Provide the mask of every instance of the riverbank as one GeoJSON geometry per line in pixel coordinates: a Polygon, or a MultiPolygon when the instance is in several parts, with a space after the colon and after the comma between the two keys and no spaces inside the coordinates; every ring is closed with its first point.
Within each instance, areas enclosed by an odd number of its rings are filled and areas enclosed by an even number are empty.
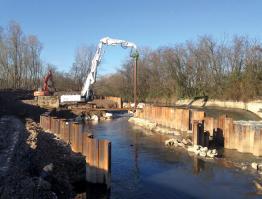
{"type": "MultiPolygon", "coordinates": [[[[260,121],[234,121],[233,118],[227,117],[227,111],[215,118],[207,115],[204,109],[192,109],[172,107],[162,107],[150,105],[145,105],[143,109],[137,110],[134,117],[130,118],[129,122],[156,133],[159,133],[165,135],[172,135],[173,137],[165,141],[165,145],[172,148],[181,148],[198,157],[208,158],[213,158],[217,157],[221,158],[225,158],[224,152],[228,149],[233,149],[243,153],[250,153],[256,156],[261,156],[262,154],[261,146],[262,124],[260,121]],[[217,149],[218,153],[214,150],[217,149]]],[[[232,162],[231,164],[241,169],[252,168],[257,172],[262,172],[262,159],[259,157],[255,158],[251,156],[242,156],[248,158],[239,162],[238,162],[233,159],[227,158],[226,162],[232,162]]]]}
{"type": "Polygon", "coordinates": [[[160,131],[156,132],[155,130],[158,124],[138,118],[132,117],[128,121],[136,126],[140,127],[140,131],[144,131],[148,135],[147,130],[155,133],[151,136],[156,136],[160,135],[167,136],[165,140],[162,139],[162,145],[168,148],[173,151],[182,151],[186,153],[196,161],[196,165],[194,166],[197,172],[201,169],[201,165],[198,161],[210,162],[228,168],[236,170],[244,175],[248,174],[250,175],[254,175],[253,185],[256,190],[256,194],[261,195],[262,193],[261,184],[262,186],[262,157],[257,157],[249,153],[241,153],[235,150],[231,150],[220,147],[215,149],[211,148],[203,147],[199,145],[193,145],[192,140],[192,136],[191,131],[183,135],[187,137],[182,136],[177,131],[176,134],[171,134],[172,130],[167,130],[164,134],[160,131]],[[151,127],[154,126],[154,128],[151,127]]]}
{"type": "Polygon", "coordinates": [[[197,100],[195,101],[191,99],[187,99],[183,100],[179,100],[174,103],[178,106],[186,106],[190,104],[191,106],[202,107],[203,105],[206,107],[219,107],[223,108],[240,109],[249,111],[255,114],[260,117],[261,121],[262,115],[262,100],[251,101],[249,102],[233,101],[229,101],[211,100],[213,99],[206,101],[208,102],[204,102],[203,99],[197,100]]]}
{"type": "Polygon", "coordinates": [[[0,132],[1,136],[0,149],[0,159],[4,162],[8,162],[8,164],[2,165],[1,169],[0,198],[72,198],[75,194],[73,188],[74,183],[85,179],[85,157],[79,154],[72,152],[70,146],[53,135],[42,130],[38,125],[39,115],[48,110],[32,105],[23,103],[22,100],[30,98],[32,93],[24,91],[5,91],[0,93],[0,115],[1,127],[0,132]]]}

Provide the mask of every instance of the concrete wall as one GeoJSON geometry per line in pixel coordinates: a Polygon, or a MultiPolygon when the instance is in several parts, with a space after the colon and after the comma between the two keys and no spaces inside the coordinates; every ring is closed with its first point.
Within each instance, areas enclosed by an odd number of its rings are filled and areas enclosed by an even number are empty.
{"type": "MultiPolygon", "coordinates": [[[[262,100],[253,101],[247,102],[229,101],[210,100],[206,103],[206,106],[214,106],[226,108],[236,108],[250,111],[254,113],[260,117],[261,119],[262,117],[262,100]]],[[[189,100],[180,100],[176,102],[176,105],[187,105],[192,101],[188,99],[189,100]]],[[[194,106],[201,106],[203,105],[203,101],[201,100],[197,100],[191,105],[194,106]]]]}
{"type": "Polygon", "coordinates": [[[38,106],[46,108],[58,108],[59,106],[59,97],[57,96],[38,96],[37,98],[37,102],[38,106]]]}
{"type": "Polygon", "coordinates": [[[122,98],[118,97],[106,96],[105,97],[106,100],[110,100],[117,103],[117,108],[122,108],[122,98]]]}

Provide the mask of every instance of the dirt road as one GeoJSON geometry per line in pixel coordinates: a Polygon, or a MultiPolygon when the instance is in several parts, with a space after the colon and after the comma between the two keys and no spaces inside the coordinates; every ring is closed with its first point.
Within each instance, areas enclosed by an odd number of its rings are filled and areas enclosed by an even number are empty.
{"type": "Polygon", "coordinates": [[[9,168],[10,164],[15,152],[15,148],[19,139],[19,136],[24,133],[24,129],[23,124],[20,120],[15,117],[11,116],[4,116],[0,118],[0,147],[1,145],[0,154],[1,154],[0,159],[0,173],[1,177],[5,176],[9,168]]]}

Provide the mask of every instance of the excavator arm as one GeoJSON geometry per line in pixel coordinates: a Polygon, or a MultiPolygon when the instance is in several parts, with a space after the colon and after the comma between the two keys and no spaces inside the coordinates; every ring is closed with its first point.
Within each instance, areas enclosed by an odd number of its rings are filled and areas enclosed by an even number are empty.
{"type": "Polygon", "coordinates": [[[53,79],[52,72],[53,71],[49,70],[47,75],[44,77],[43,82],[43,87],[41,88],[39,88],[39,90],[34,92],[34,96],[36,97],[41,96],[46,96],[53,95],[55,91],[53,79]]]}
{"type": "Polygon", "coordinates": [[[87,101],[90,97],[91,94],[90,89],[91,85],[93,85],[96,81],[97,68],[101,61],[102,56],[103,52],[103,47],[104,45],[113,46],[119,45],[124,48],[131,48],[131,51],[130,56],[134,58],[138,58],[138,53],[136,45],[134,43],[123,40],[114,39],[107,37],[103,37],[100,41],[97,47],[96,52],[93,59],[92,60],[90,70],[84,83],[84,85],[81,91],[81,95],[62,95],[61,98],[61,103],[69,101],[71,102],[80,101],[87,101]]]}
{"type": "Polygon", "coordinates": [[[102,51],[103,45],[113,46],[117,45],[121,45],[124,48],[131,48],[131,56],[137,56],[137,48],[135,44],[124,40],[113,39],[108,37],[106,37],[101,39],[97,47],[97,49],[91,65],[90,71],[87,77],[81,92],[81,96],[87,98],[85,99],[89,98],[90,86],[95,83],[96,79],[97,68],[101,61],[102,56],[103,52],[102,51]]]}

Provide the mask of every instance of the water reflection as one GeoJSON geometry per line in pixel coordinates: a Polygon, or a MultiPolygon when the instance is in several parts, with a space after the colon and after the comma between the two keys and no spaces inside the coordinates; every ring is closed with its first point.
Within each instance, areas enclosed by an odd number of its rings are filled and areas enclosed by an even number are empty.
{"type": "Polygon", "coordinates": [[[78,190],[76,191],[81,192],[73,199],[109,199],[110,197],[110,189],[107,189],[107,187],[102,185],[95,185],[90,183],[86,183],[79,186],[82,186],[80,190],[78,190]]]}
{"type": "Polygon", "coordinates": [[[201,171],[205,169],[205,162],[199,158],[195,156],[193,156],[193,173],[194,175],[198,175],[201,171]]]}
{"type": "Polygon", "coordinates": [[[139,146],[138,142],[139,142],[138,138],[138,134],[135,134],[134,144],[131,145],[134,147],[134,151],[133,149],[134,153],[134,174],[136,182],[140,181],[139,180],[139,158],[138,160],[139,156],[138,158],[139,152],[139,146]]]}
{"type": "Polygon", "coordinates": [[[148,198],[152,199],[161,198],[231,198],[257,198],[257,195],[248,193],[255,191],[252,183],[254,176],[248,174],[237,170],[233,167],[226,168],[223,164],[217,164],[214,160],[206,161],[200,158],[194,156],[190,156],[185,150],[168,148],[164,146],[164,141],[171,136],[149,133],[132,125],[125,119],[117,119],[109,122],[108,121],[94,125],[89,125],[88,130],[98,138],[105,138],[111,140],[112,144],[112,179],[110,192],[103,192],[94,188],[86,187],[85,192],[81,197],[101,199],[110,198],[112,199],[117,198],[121,199],[125,198],[148,198]]]}

